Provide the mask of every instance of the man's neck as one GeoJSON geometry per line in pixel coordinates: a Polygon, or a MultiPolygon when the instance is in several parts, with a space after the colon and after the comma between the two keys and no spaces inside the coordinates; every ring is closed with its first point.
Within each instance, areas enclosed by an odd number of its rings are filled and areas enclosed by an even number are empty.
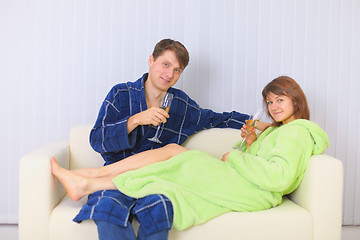
{"type": "Polygon", "coordinates": [[[153,87],[148,81],[145,81],[144,86],[145,95],[146,99],[147,106],[148,108],[153,107],[159,107],[161,104],[161,102],[164,97],[166,93],[166,91],[162,91],[153,87]]]}

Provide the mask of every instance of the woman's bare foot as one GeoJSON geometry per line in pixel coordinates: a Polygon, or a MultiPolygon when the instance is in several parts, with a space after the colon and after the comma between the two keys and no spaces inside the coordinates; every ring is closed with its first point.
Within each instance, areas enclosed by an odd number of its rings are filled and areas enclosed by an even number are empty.
{"type": "Polygon", "coordinates": [[[61,167],[57,162],[55,158],[53,156],[51,159],[51,171],[54,176],[60,181],[65,188],[71,200],[76,201],[80,200],[83,197],[88,194],[86,191],[88,183],[87,178],[74,174],[70,171],[61,167]]]}
{"type": "Polygon", "coordinates": [[[103,177],[102,173],[99,169],[101,168],[83,168],[79,169],[75,169],[71,170],[72,173],[78,175],[82,176],[86,178],[94,178],[103,177]]]}

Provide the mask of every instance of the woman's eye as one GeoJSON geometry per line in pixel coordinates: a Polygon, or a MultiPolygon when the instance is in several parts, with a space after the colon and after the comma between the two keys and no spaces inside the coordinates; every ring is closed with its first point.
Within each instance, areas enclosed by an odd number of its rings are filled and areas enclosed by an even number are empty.
{"type": "Polygon", "coordinates": [[[164,66],[166,67],[170,66],[169,65],[165,63],[164,66]]]}

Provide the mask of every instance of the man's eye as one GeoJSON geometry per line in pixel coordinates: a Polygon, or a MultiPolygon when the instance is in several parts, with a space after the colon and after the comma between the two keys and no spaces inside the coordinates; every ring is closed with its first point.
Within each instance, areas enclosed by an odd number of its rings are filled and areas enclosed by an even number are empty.
{"type": "Polygon", "coordinates": [[[268,104],[266,105],[272,104],[272,102],[270,101],[266,103],[268,104]]]}
{"type": "Polygon", "coordinates": [[[170,66],[169,65],[165,63],[164,66],[166,67],[170,66]]]}
{"type": "Polygon", "coordinates": [[[175,69],[175,72],[180,73],[181,73],[181,70],[179,69],[175,69]]]}

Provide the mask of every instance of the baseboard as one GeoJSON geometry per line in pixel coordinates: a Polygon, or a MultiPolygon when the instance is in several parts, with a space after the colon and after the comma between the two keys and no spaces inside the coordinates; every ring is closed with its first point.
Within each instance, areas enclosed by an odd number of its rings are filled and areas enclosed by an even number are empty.
{"type": "Polygon", "coordinates": [[[0,215],[0,224],[18,224],[18,216],[16,215],[0,215]]]}

